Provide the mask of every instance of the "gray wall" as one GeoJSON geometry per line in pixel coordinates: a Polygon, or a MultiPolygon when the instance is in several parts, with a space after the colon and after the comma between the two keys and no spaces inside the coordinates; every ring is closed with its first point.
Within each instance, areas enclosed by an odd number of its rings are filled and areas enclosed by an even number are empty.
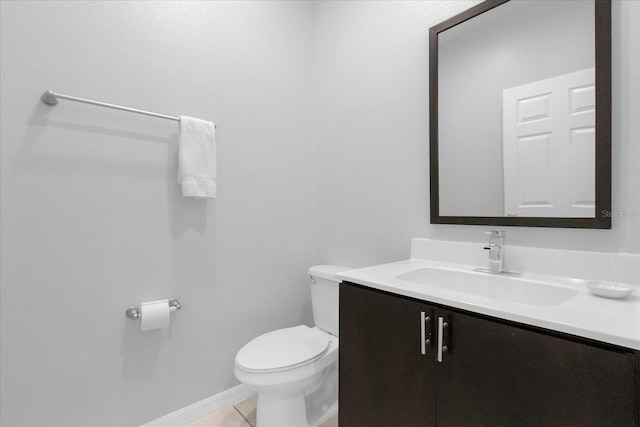
{"type": "Polygon", "coordinates": [[[269,330],[311,322],[306,268],[315,261],[314,144],[309,136],[313,69],[311,4],[301,2],[1,2],[2,108],[2,233],[1,300],[2,426],[136,426],[237,385],[233,374],[234,354],[250,339],[269,330]],[[184,199],[176,182],[178,125],[174,122],[64,101],[52,109],[38,101],[44,89],[174,115],[189,115],[218,123],[218,197],[212,201],[184,199]],[[177,296],[184,308],[173,315],[170,329],[140,333],[138,323],[123,316],[129,305],[177,296]]]}
{"type": "MultiPolygon", "coordinates": [[[[428,28],[476,2],[257,2],[1,2],[1,68],[1,328],[2,408],[0,425],[135,426],[235,386],[232,361],[237,350],[253,336],[276,328],[311,322],[306,270],[312,263],[336,263],[358,267],[407,258],[412,236],[484,242],[486,227],[429,225],[428,182],[428,28]],[[175,182],[177,128],[175,123],[62,101],[54,109],[40,104],[38,97],[46,89],[172,114],[183,114],[213,120],[218,124],[219,198],[207,202],[183,199],[175,182]],[[184,305],[167,330],[141,334],[123,312],[130,304],[178,296],[184,305]]],[[[619,212],[640,211],[639,92],[640,2],[614,2],[614,98],[613,209],[619,212]]],[[[508,242],[516,245],[640,253],[640,217],[629,215],[614,219],[613,230],[508,229],[508,242]]]]}

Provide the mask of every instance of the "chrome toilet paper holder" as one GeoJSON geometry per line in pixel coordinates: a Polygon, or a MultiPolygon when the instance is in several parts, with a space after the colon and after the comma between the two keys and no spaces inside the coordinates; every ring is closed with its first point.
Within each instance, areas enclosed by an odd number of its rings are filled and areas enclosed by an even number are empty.
{"type": "MultiPolygon", "coordinates": [[[[125,313],[127,317],[132,319],[137,320],[141,319],[141,315],[140,308],[132,306],[127,309],[125,313]]],[[[174,298],[167,301],[171,312],[181,309],[181,305],[178,299],[174,298]]]]}

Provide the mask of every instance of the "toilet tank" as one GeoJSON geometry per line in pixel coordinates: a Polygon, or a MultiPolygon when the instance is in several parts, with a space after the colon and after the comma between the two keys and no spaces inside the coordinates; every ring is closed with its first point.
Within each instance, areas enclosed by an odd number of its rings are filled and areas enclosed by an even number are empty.
{"type": "Polygon", "coordinates": [[[344,271],[351,270],[351,268],[342,266],[330,265],[317,265],[309,268],[308,274],[311,280],[311,296],[313,313],[315,326],[335,336],[338,336],[338,306],[339,300],[338,289],[339,279],[335,279],[335,274],[344,271]]]}

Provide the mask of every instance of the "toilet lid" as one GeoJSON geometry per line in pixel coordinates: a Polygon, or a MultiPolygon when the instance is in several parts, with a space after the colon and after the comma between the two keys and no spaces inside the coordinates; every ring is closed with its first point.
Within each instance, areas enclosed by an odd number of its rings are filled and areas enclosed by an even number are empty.
{"type": "Polygon", "coordinates": [[[266,333],[254,339],[245,345],[236,355],[236,364],[243,369],[251,371],[270,371],[291,368],[297,365],[305,364],[319,358],[327,351],[329,344],[329,335],[316,328],[312,328],[302,325],[289,328],[281,329],[266,333]]]}

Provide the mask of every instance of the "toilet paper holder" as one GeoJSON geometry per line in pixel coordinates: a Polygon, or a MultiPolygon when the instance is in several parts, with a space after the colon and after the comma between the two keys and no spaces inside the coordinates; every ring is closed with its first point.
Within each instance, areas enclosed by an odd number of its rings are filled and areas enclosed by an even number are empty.
{"type": "MultiPolygon", "coordinates": [[[[127,317],[138,321],[141,317],[141,313],[139,307],[132,306],[127,309],[125,313],[127,317]]],[[[181,309],[181,305],[178,299],[174,298],[167,301],[171,312],[181,309]]]]}

